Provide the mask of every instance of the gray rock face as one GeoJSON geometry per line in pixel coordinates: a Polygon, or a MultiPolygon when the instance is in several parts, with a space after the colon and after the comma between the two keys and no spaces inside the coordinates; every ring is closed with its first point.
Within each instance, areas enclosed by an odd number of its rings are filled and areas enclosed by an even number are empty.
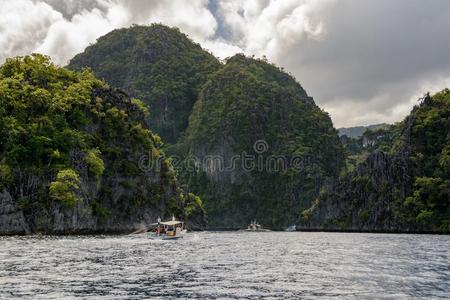
{"type": "Polygon", "coordinates": [[[25,219],[23,212],[13,200],[10,194],[5,190],[0,193],[0,234],[9,234],[13,235],[26,234],[30,233],[29,227],[25,219]]]}
{"type": "MultiPolygon", "coordinates": [[[[124,188],[123,182],[131,183],[130,178],[123,178],[119,176],[109,178],[100,184],[89,180],[85,177],[81,177],[79,195],[82,201],[78,202],[75,207],[68,207],[62,204],[53,202],[41,206],[38,199],[34,199],[32,195],[40,194],[42,188],[48,186],[48,180],[43,177],[36,177],[32,185],[23,184],[19,187],[25,192],[24,197],[31,200],[21,208],[19,204],[19,196],[13,197],[10,191],[4,190],[0,193],[0,235],[19,235],[36,233],[53,234],[77,234],[100,233],[129,233],[145,228],[159,217],[164,218],[172,217],[166,214],[166,199],[177,196],[177,187],[168,185],[156,202],[146,201],[134,206],[123,199],[129,199],[133,193],[132,189],[124,188]],[[110,197],[99,202],[99,194],[104,193],[105,186],[110,192],[110,197]],[[97,211],[98,207],[102,209],[104,213],[97,211]]],[[[148,199],[154,198],[151,183],[156,182],[160,183],[162,179],[155,174],[149,174],[135,179],[135,185],[142,185],[141,194],[148,199]]],[[[187,219],[186,227],[190,230],[204,230],[206,217],[203,210],[199,210],[187,219]]],[[[180,214],[177,218],[184,218],[180,214]]]]}
{"type": "Polygon", "coordinates": [[[342,179],[319,197],[317,202],[308,212],[312,214],[302,228],[317,229],[363,231],[412,231],[416,230],[396,218],[394,212],[397,201],[404,198],[410,191],[412,185],[411,170],[411,162],[402,156],[379,152],[371,155],[349,176],[342,179]]]}
{"type": "MultiPolygon", "coordinates": [[[[130,214],[120,209],[111,208],[108,212],[108,216],[102,217],[95,214],[92,207],[92,202],[86,198],[74,207],[66,207],[63,205],[55,203],[47,207],[28,209],[21,209],[18,205],[16,200],[12,198],[8,191],[3,191],[0,195],[0,235],[18,235],[35,233],[56,234],[108,233],[116,232],[119,233],[129,233],[147,226],[152,223],[160,216],[164,216],[164,206],[159,209],[145,205],[137,209],[130,214]]],[[[193,220],[190,228],[200,229],[204,229],[204,224],[201,218],[198,224],[193,220]]]]}
{"type": "Polygon", "coordinates": [[[371,155],[352,172],[344,175],[338,182],[322,191],[314,206],[304,212],[304,228],[315,229],[398,232],[419,232],[448,233],[450,229],[448,225],[448,167],[446,163],[449,146],[448,141],[448,118],[450,114],[449,91],[445,90],[431,97],[428,93],[395,130],[401,135],[395,134],[389,149],[391,154],[376,152],[371,155]]]}

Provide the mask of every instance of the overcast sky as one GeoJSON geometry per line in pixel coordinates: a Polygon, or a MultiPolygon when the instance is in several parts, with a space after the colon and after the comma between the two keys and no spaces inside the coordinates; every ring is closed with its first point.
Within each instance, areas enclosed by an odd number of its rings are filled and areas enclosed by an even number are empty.
{"type": "Polygon", "coordinates": [[[295,77],[315,100],[318,105],[330,113],[336,127],[400,121],[410,110],[420,96],[427,91],[434,92],[450,86],[450,0],[286,0],[233,0],[227,1],[209,0],[77,0],[0,0],[0,63],[9,57],[37,52],[50,55],[55,62],[63,66],[75,55],[98,38],[115,28],[127,27],[133,24],[147,24],[158,22],[177,27],[222,59],[239,52],[260,57],[265,55],[270,61],[282,66],[295,77]]]}

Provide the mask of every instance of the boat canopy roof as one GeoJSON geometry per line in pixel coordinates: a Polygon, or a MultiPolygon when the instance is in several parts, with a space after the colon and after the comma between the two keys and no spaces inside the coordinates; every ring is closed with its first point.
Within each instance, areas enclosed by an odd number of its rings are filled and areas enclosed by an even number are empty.
{"type": "Polygon", "coordinates": [[[160,225],[173,226],[180,224],[183,224],[184,222],[176,220],[175,220],[174,216],[173,219],[168,221],[160,221],[160,219],[158,220],[159,222],[157,223],[153,223],[149,225],[151,226],[156,226],[160,225]]]}
{"type": "MultiPolygon", "coordinates": [[[[183,222],[179,221],[167,221],[165,222],[160,222],[159,224],[162,225],[174,226],[179,224],[183,224],[183,222]]],[[[150,224],[150,226],[158,226],[158,224],[159,223],[154,223],[150,224]]]]}
{"type": "Polygon", "coordinates": [[[181,224],[184,222],[173,220],[169,221],[160,222],[160,224],[165,225],[172,226],[180,224],[181,224]]]}

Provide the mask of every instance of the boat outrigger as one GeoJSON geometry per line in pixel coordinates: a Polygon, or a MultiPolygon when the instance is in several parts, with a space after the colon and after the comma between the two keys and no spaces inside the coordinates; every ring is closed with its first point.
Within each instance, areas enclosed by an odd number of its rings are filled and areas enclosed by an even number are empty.
{"type": "Polygon", "coordinates": [[[243,229],[243,231],[265,232],[269,232],[271,230],[262,228],[262,226],[255,221],[257,220],[253,220],[248,226],[247,229],[243,229]]]}
{"type": "Polygon", "coordinates": [[[162,221],[159,217],[157,223],[151,224],[152,229],[149,233],[149,238],[155,240],[171,240],[178,239],[183,237],[187,231],[184,227],[184,222],[176,220],[175,217],[172,217],[172,220],[166,221],[162,221]]]}

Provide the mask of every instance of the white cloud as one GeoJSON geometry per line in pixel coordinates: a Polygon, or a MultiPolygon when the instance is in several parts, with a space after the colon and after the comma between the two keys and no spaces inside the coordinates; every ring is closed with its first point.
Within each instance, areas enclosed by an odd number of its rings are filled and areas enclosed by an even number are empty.
{"type": "Polygon", "coordinates": [[[201,0],[187,1],[183,0],[161,1],[135,0],[125,0],[121,1],[117,0],[113,4],[121,6],[124,10],[128,12],[129,22],[127,23],[146,24],[156,22],[160,22],[171,26],[175,26],[187,33],[194,39],[199,40],[204,40],[214,35],[217,25],[216,20],[212,14],[207,8],[208,0],[201,0]]]}
{"type": "Polygon", "coordinates": [[[367,125],[381,123],[393,123],[401,121],[409,114],[414,105],[418,104],[420,99],[428,92],[433,94],[442,90],[450,87],[450,77],[435,76],[431,78],[418,80],[417,85],[413,87],[410,82],[397,83],[393,86],[385,89],[385,91],[372,98],[367,98],[362,101],[359,99],[350,99],[336,98],[322,106],[332,117],[334,124],[339,124],[339,127],[348,127],[358,125],[367,125]]]}
{"type": "Polygon", "coordinates": [[[216,38],[218,39],[210,40],[206,40],[201,43],[202,47],[207,50],[211,52],[217,57],[221,59],[226,59],[224,58],[230,57],[237,53],[243,53],[244,51],[243,49],[235,45],[233,45],[229,43],[225,40],[221,38],[216,38]]]}
{"type": "Polygon", "coordinates": [[[25,55],[33,51],[38,47],[40,42],[47,36],[50,26],[62,18],[62,14],[54,10],[48,5],[44,3],[34,3],[28,0],[16,0],[14,1],[0,0],[1,13],[0,18],[0,64],[8,57],[20,55],[25,55]]]}
{"type": "Polygon", "coordinates": [[[79,14],[74,15],[70,21],[66,19],[61,18],[55,22],[49,27],[47,35],[35,51],[49,55],[54,59],[56,63],[62,64],[66,64],[68,60],[76,54],[83,51],[88,44],[94,42],[99,37],[107,33],[117,27],[120,27],[126,23],[125,15],[113,7],[111,7],[106,14],[96,8],[90,11],[83,11],[79,14]]]}
{"type": "Polygon", "coordinates": [[[235,1],[225,1],[219,3],[219,16],[232,33],[232,38],[231,42],[243,49],[245,53],[255,55],[260,57],[264,55],[275,61],[281,56],[289,51],[293,45],[304,39],[319,39],[322,32],[322,21],[321,16],[324,10],[332,6],[335,1],[331,0],[314,1],[308,0],[258,1],[259,0],[247,1],[233,0],[235,1]]]}
{"type": "Polygon", "coordinates": [[[41,1],[21,0],[12,1],[0,0],[2,11],[0,18],[0,46],[2,50],[0,54],[0,61],[4,61],[6,57],[38,52],[50,55],[56,63],[64,65],[76,54],[83,51],[85,47],[94,42],[99,37],[116,28],[131,26],[133,24],[147,24],[159,22],[178,27],[197,42],[204,42],[214,35],[217,27],[216,19],[207,8],[208,0],[190,1],[178,0],[161,2],[137,0],[101,0],[86,2],[45,0],[49,3],[41,1]]]}
{"type": "Polygon", "coordinates": [[[394,104],[394,105],[391,109],[393,117],[391,122],[395,122],[400,120],[409,113],[413,106],[418,104],[419,99],[423,97],[426,92],[433,94],[438,92],[446,88],[450,88],[450,77],[446,77],[436,76],[435,78],[422,81],[421,85],[416,88],[417,89],[411,92],[408,100],[394,104]]]}

